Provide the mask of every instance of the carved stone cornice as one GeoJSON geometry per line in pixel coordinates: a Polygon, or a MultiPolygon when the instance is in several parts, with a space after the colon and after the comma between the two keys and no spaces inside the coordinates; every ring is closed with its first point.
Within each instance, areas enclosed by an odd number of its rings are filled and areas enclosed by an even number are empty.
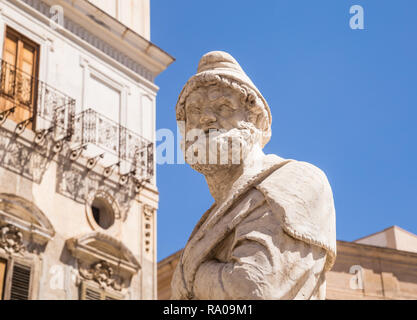
{"type": "Polygon", "coordinates": [[[10,224],[0,227],[0,248],[4,249],[7,253],[12,254],[16,254],[25,251],[25,247],[23,243],[23,233],[16,227],[10,224]]]}
{"type": "Polygon", "coordinates": [[[51,223],[44,213],[32,202],[17,195],[4,193],[0,193],[0,220],[2,225],[11,226],[20,232],[25,240],[35,243],[42,246],[46,245],[48,241],[54,237],[55,231],[51,223]]]}
{"type": "MultiPolygon", "coordinates": [[[[108,56],[116,60],[129,69],[140,75],[147,80],[153,83],[155,77],[154,73],[116,48],[98,37],[84,27],[72,20],[66,14],[64,21],[66,22],[62,28],[88,43],[108,56]]],[[[33,0],[22,0],[25,4],[30,6],[44,16],[49,19],[51,15],[50,9],[49,1],[33,0]]],[[[68,8],[66,5],[66,9],[71,8],[71,4],[68,8]]],[[[65,5],[65,2],[61,3],[65,5]]]]}
{"type": "Polygon", "coordinates": [[[121,291],[129,287],[129,284],[132,278],[141,268],[136,258],[130,250],[120,241],[108,235],[97,232],[93,232],[82,236],[69,239],[65,242],[70,253],[77,259],[79,273],[82,278],[96,282],[103,288],[111,288],[118,291],[121,291]]]}

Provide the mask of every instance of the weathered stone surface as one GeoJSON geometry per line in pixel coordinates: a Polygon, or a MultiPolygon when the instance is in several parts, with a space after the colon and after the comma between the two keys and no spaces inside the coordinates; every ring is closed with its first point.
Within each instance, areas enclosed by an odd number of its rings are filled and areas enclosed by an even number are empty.
{"type": "Polygon", "coordinates": [[[176,108],[178,121],[184,121],[183,143],[185,158],[192,168],[204,175],[215,202],[199,221],[182,253],[172,279],[172,299],[324,299],[326,286],[325,273],[331,269],[336,257],[335,214],[332,192],[325,174],[318,168],[308,163],[284,159],[274,155],[265,155],[262,149],[271,137],[271,113],[267,102],[233,57],[226,53],[217,51],[204,55],[200,61],[197,73],[187,83],[180,94],[176,108]]]}
{"type": "MultiPolygon", "coordinates": [[[[417,253],[410,250],[409,252],[385,247],[363,244],[356,242],[347,242],[338,240],[337,243],[337,258],[333,267],[326,275],[326,299],[333,300],[365,300],[376,299],[380,300],[389,299],[403,300],[406,299],[417,300],[417,253]]],[[[171,280],[175,269],[181,255],[181,250],[166,258],[158,263],[158,299],[165,300],[171,296],[171,280]]]]}

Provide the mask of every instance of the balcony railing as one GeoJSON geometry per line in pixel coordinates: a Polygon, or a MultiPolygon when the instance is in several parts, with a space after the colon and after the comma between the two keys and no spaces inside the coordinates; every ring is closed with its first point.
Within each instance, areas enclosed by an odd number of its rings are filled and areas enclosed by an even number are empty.
{"type": "Polygon", "coordinates": [[[21,133],[26,128],[30,128],[37,133],[36,137],[43,137],[50,133],[56,141],[67,140],[72,150],[71,157],[73,161],[82,154],[88,158],[87,165],[90,169],[99,162],[105,167],[104,174],[109,177],[116,167],[122,177],[131,177],[138,181],[150,180],[154,173],[154,167],[153,144],[139,135],[91,109],[75,115],[75,100],[56,89],[19,69],[5,61],[1,60],[0,79],[0,125],[8,118],[16,122],[16,132],[21,133]]]}
{"type": "Polygon", "coordinates": [[[65,139],[70,140],[74,130],[73,126],[75,110],[75,100],[44,82],[28,74],[3,60],[1,60],[0,81],[0,123],[4,122],[8,117],[16,122],[18,131],[23,131],[27,126],[38,133],[48,133],[52,132],[55,140],[65,139]]]}
{"type": "MultiPolygon", "coordinates": [[[[110,171],[117,167],[121,176],[125,176],[129,175],[137,180],[142,181],[150,179],[153,175],[154,160],[153,151],[153,143],[130,130],[122,126],[118,123],[91,109],[88,109],[75,116],[74,129],[74,134],[72,140],[72,149],[81,151],[90,160],[87,165],[93,167],[98,161],[106,168],[105,174],[110,174],[110,171]]],[[[76,157],[76,151],[74,151],[74,157],[76,157]]]]}

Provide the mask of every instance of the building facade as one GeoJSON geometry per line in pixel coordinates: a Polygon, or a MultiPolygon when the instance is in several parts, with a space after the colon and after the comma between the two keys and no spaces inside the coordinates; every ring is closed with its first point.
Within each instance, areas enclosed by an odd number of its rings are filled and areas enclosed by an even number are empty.
{"type": "MultiPolygon", "coordinates": [[[[406,299],[417,300],[417,236],[406,231],[396,226],[393,226],[382,231],[357,240],[353,242],[337,241],[337,258],[332,270],[326,274],[326,300],[401,300],[406,299]]],[[[158,263],[158,299],[163,300],[170,298],[171,290],[171,278],[180,257],[181,250],[158,263]]]]}
{"type": "Polygon", "coordinates": [[[155,171],[155,112],[158,87],[154,83],[154,78],[173,62],[173,58],[150,41],[150,21],[149,0],[122,0],[91,0],[0,0],[0,55],[1,60],[0,81],[0,299],[155,299],[157,295],[156,231],[158,200],[155,171]]]}

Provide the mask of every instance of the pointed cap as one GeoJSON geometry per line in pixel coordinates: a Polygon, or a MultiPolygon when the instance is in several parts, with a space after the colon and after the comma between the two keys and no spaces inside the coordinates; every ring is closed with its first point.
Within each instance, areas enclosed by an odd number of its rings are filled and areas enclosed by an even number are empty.
{"type": "Polygon", "coordinates": [[[185,102],[185,100],[192,90],[187,90],[187,87],[197,79],[207,79],[210,83],[215,75],[222,76],[245,85],[254,91],[262,103],[262,106],[266,111],[268,118],[269,132],[263,142],[263,146],[269,141],[270,135],[270,128],[272,120],[270,109],[267,102],[257,88],[243,70],[239,64],[229,53],[221,51],[211,51],[202,56],[199,62],[197,73],[188,80],[180,94],[177,104],[177,114],[179,111],[179,105],[185,102]]]}

